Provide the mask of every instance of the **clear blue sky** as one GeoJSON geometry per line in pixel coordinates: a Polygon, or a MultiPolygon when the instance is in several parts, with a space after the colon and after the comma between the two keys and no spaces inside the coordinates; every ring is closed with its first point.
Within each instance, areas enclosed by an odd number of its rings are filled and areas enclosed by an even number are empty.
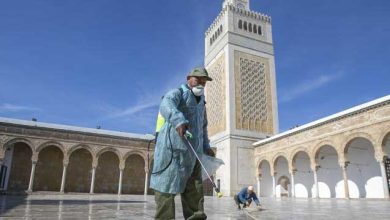
{"type": "MultiPolygon", "coordinates": [[[[95,128],[98,124],[104,129],[138,133],[153,133],[160,97],[170,88],[176,88],[185,78],[185,74],[194,66],[203,64],[204,52],[204,32],[221,10],[222,0],[167,0],[163,1],[97,0],[70,1],[28,0],[14,0],[0,2],[0,117],[6,117],[31,120],[34,116],[38,121],[95,128]]],[[[297,124],[301,125],[359,104],[390,94],[390,0],[330,0],[324,1],[302,0],[251,0],[251,9],[271,16],[275,50],[280,130],[284,131],[297,124]]]]}

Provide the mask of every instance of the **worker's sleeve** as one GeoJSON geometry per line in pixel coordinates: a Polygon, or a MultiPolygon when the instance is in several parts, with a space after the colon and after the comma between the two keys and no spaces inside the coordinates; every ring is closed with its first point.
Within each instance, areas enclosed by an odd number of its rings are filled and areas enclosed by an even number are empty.
{"type": "Polygon", "coordinates": [[[260,203],[259,199],[257,198],[256,193],[253,192],[253,193],[252,197],[256,204],[259,205],[260,203]]]}
{"type": "Polygon", "coordinates": [[[161,103],[160,108],[160,112],[166,121],[170,123],[176,128],[183,124],[188,124],[189,122],[190,121],[186,120],[182,112],[179,111],[178,108],[180,102],[182,98],[182,95],[179,89],[175,89],[167,93],[164,97],[161,103]]]}
{"type": "Polygon", "coordinates": [[[244,189],[240,191],[238,195],[238,198],[241,203],[246,203],[247,202],[246,195],[245,197],[246,192],[245,194],[246,189],[245,188],[245,192],[244,189]]]}
{"type": "Polygon", "coordinates": [[[206,107],[205,105],[204,114],[203,131],[203,148],[204,152],[207,152],[207,149],[211,148],[210,147],[208,135],[208,132],[207,127],[208,123],[206,107]]]}

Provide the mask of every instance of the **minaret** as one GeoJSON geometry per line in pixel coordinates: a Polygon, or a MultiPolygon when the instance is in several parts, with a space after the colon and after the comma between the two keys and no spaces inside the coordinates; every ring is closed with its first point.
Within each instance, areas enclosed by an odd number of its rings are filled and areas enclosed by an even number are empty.
{"type": "Polygon", "coordinates": [[[257,172],[254,160],[254,150],[252,143],[278,133],[278,119],[274,53],[271,28],[271,17],[256,12],[250,11],[249,0],[225,0],[220,13],[205,33],[205,65],[214,81],[208,84],[206,90],[207,111],[209,123],[208,129],[212,147],[217,147],[217,157],[223,159],[225,163],[216,173],[216,179],[220,184],[222,192],[226,195],[234,195],[242,186],[255,185],[257,172]]]}

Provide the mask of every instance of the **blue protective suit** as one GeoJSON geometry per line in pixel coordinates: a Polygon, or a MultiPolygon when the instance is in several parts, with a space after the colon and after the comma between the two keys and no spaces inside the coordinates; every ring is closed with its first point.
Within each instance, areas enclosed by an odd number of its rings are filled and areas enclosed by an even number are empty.
{"type": "Polygon", "coordinates": [[[194,136],[190,140],[192,145],[199,156],[208,148],[210,148],[207,130],[207,120],[205,106],[204,95],[202,95],[199,103],[187,85],[183,84],[180,89],[175,89],[168,92],[164,97],[160,106],[160,112],[165,119],[165,123],[161,129],[157,139],[154,156],[153,173],[164,169],[171,159],[171,147],[173,154],[172,162],[163,172],[151,175],[150,187],[160,192],[175,194],[184,192],[187,181],[191,175],[196,162],[196,158],[183,139],[177,133],[176,128],[183,124],[189,124],[189,131],[194,136]]]}
{"type": "Polygon", "coordinates": [[[252,194],[249,194],[248,191],[248,187],[244,187],[238,194],[237,196],[238,196],[239,203],[245,204],[247,201],[253,199],[258,206],[260,203],[260,202],[255,193],[256,192],[252,192],[252,194]]]}

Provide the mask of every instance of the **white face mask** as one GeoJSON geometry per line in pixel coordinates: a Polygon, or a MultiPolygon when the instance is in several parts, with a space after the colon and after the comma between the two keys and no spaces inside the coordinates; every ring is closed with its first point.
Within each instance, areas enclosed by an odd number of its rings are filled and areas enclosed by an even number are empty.
{"type": "Polygon", "coordinates": [[[192,88],[192,92],[193,92],[195,96],[202,96],[204,93],[204,87],[202,85],[198,85],[198,86],[192,88]]]}

